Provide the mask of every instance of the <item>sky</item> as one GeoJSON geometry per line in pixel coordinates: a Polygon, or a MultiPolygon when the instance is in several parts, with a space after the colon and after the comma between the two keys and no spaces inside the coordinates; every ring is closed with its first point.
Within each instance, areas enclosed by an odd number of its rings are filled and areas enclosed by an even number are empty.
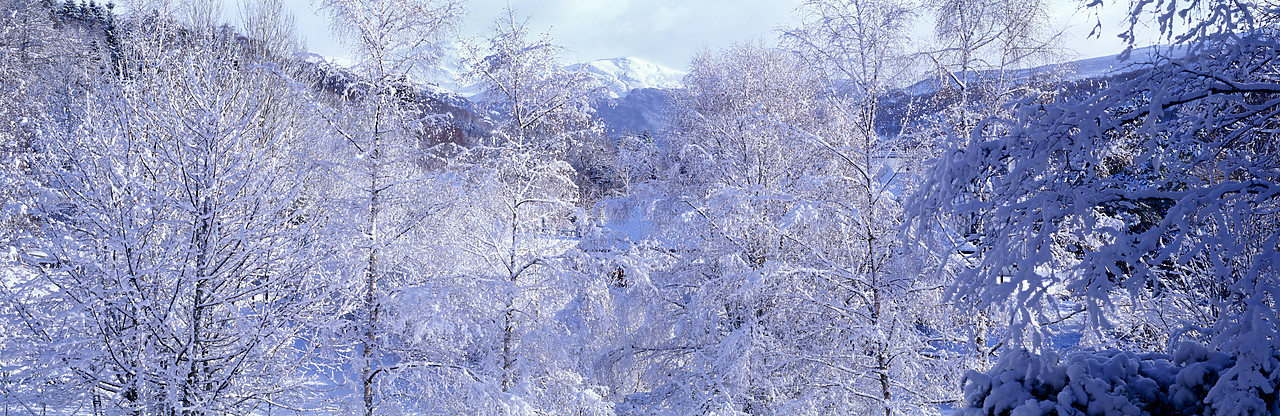
{"type": "MultiPolygon", "coordinates": [[[[803,0],[470,0],[468,16],[462,25],[460,36],[467,38],[485,35],[509,2],[519,15],[528,17],[531,30],[536,33],[548,32],[553,40],[567,49],[566,63],[626,56],[635,57],[684,71],[691,57],[700,50],[714,50],[744,41],[777,39],[777,29],[798,25],[793,12],[803,0]]],[[[1063,45],[1076,52],[1075,59],[1118,54],[1125,46],[1116,36],[1122,27],[1123,7],[1115,6],[1101,10],[1101,20],[1104,30],[1101,36],[1090,38],[1088,34],[1094,23],[1087,13],[1076,9],[1081,2],[1074,0],[1049,0],[1054,2],[1052,9],[1052,29],[1065,29],[1063,45]]],[[[311,51],[329,57],[343,57],[350,52],[331,37],[328,18],[313,11],[310,0],[285,0],[295,13],[299,31],[311,51]]],[[[928,21],[922,23],[912,36],[923,37],[929,36],[928,21]]]]}

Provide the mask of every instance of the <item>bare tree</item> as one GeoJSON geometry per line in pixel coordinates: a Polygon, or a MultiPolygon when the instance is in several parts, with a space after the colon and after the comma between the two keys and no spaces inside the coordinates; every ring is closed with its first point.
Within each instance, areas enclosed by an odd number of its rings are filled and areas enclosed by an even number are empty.
{"type": "Polygon", "coordinates": [[[1048,64],[1064,53],[1058,44],[1062,32],[1053,30],[1048,13],[1048,3],[1038,0],[971,1],[966,0],[928,0],[923,4],[935,18],[934,30],[937,47],[926,54],[937,71],[938,95],[954,128],[953,136],[964,139],[979,119],[996,114],[1003,103],[1015,98],[1033,95],[1034,91],[1045,88],[1042,80],[1052,81],[1055,74],[1018,72],[1039,65],[1048,64]]]}
{"type": "Polygon", "coordinates": [[[284,58],[292,59],[294,55],[304,50],[297,36],[294,15],[286,9],[284,3],[280,0],[241,0],[238,4],[244,35],[257,42],[257,47],[259,54],[272,53],[284,58]]]}

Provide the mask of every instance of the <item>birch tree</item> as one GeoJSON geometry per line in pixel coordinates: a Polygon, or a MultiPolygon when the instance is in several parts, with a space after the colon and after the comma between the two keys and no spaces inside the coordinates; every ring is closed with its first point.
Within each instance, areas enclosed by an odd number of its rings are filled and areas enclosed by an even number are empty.
{"type": "Polygon", "coordinates": [[[48,330],[36,331],[47,348],[52,348],[58,363],[83,379],[88,400],[96,410],[109,413],[184,414],[246,413],[301,390],[299,364],[309,352],[296,348],[301,323],[311,319],[309,304],[317,287],[308,266],[310,224],[296,202],[311,170],[296,160],[299,134],[263,135],[262,97],[275,91],[275,75],[237,66],[239,52],[228,33],[209,28],[184,31],[162,26],[183,49],[175,51],[163,36],[134,38],[135,56],[151,56],[135,79],[110,82],[86,98],[84,121],[74,134],[46,142],[49,152],[41,159],[39,179],[46,189],[33,204],[45,225],[27,253],[52,299],[62,304],[63,318],[41,324],[60,329],[61,339],[48,330]]]}
{"type": "Polygon", "coordinates": [[[409,77],[437,62],[440,42],[455,29],[462,12],[462,2],[454,0],[382,0],[378,1],[324,0],[320,6],[332,16],[336,32],[360,53],[355,72],[361,80],[350,85],[325,116],[340,150],[332,165],[348,190],[341,205],[345,208],[335,219],[343,277],[362,281],[353,297],[361,300],[350,308],[356,319],[352,324],[360,334],[351,357],[360,375],[350,374],[361,397],[362,413],[371,416],[387,398],[379,389],[382,375],[390,381],[395,370],[404,370],[411,357],[401,357],[387,344],[392,341],[386,325],[379,321],[388,311],[389,298],[403,283],[395,280],[405,272],[401,267],[412,251],[410,236],[441,206],[428,198],[420,198],[431,176],[415,165],[424,152],[415,133],[429,122],[410,103],[414,91],[409,77]]]}
{"type": "Polygon", "coordinates": [[[937,145],[923,129],[918,100],[895,94],[901,79],[912,79],[918,62],[906,30],[919,16],[908,2],[856,1],[808,2],[801,9],[804,25],[784,33],[784,40],[810,65],[823,70],[823,81],[834,93],[827,99],[832,128],[808,132],[800,137],[832,155],[833,163],[828,186],[848,187],[845,202],[827,205],[834,211],[827,226],[841,238],[822,242],[827,249],[821,257],[839,284],[832,292],[849,294],[842,307],[848,314],[856,345],[866,345],[870,362],[849,364],[848,368],[865,368],[867,372],[850,374],[869,379],[860,388],[876,398],[869,407],[887,415],[899,411],[910,413],[935,411],[935,404],[956,400],[956,390],[947,383],[956,381],[972,356],[965,344],[963,320],[942,297],[942,288],[950,281],[951,243],[938,255],[929,248],[939,243],[912,239],[902,233],[905,198],[915,189],[921,171],[937,145]],[[931,374],[935,381],[921,384],[919,374],[931,374]]]}
{"type": "Polygon", "coordinates": [[[1052,89],[1053,73],[1026,73],[1021,70],[1051,63],[1062,51],[1058,43],[1062,33],[1054,30],[1049,18],[1048,3],[1037,0],[1008,0],[1002,1],[929,0],[922,3],[934,18],[934,40],[936,49],[927,53],[931,66],[937,70],[938,97],[944,109],[943,129],[962,140],[980,119],[1001,111],[1002,104],[1018,98],[1035,95],[1052,89]]]}
{"type": "Polygon", "coordinates": [[[592,118],[591,102],[600,89],[586,73],[565,71],[559,64],[560,48],[544,36],[531,39],[525,24],[517,19],[515,11],[508,9],[495,24],[489,38],[468,46],[472,62],[468,78],[481,86],[480,104],[498,111],[498,121],[486,143],[468,151],[469,175],[477,184],[467,201],[473,220],[467,221],[460,248],[472,257],[469,273],[473,278],[493,282],[491,300],[498,324],[492,347],[502,414],[601,412],[602,404],[580,399],[590,388],[581,374],[574,374],[585,358],[571,356],[563,337],[571,335],[556,313],[576,291],[573,275],[561,265],[575,235],[586,218],[578,206],[578,173],[567,160],[587,142],[598,140],[603,130],[592,118]]]}
{"type": "Polygon", "coordinates": [[[269,52],[273,54],[278,54],[280,58],[293,59],[295,55],[305,50],[297,36],[294,15],[287,10],[281,0],[264,0],[258,1],[242,0],[238,4],[244,35],[257,42],[256,48],[261,55],[269,52]]]}

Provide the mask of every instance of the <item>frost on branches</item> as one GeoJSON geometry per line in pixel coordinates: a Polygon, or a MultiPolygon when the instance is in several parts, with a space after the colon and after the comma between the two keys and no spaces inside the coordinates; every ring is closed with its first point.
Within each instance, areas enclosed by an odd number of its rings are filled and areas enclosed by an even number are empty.
{"type": "Polygon", "coordinates": [[[925,382],[949,379],[958,352],[946,348],[963,342],[946,307],[938,307],[943,277],[923,272],[933,260],[899,237],[901,195],[894,193],[914,182],[910,161],[893,158],[910,150],[896,139],[881,139],[864,116],[877,112],[875,98],[831,96],[828,82],[788,51],[750,43],[696,57],[684,90],[675,93],[667,131],[654,140],[654,179],[636,184],[629,203],[644,220],[623,248],[630,251],[617,270],[618,302],[631,308],[619,311],[619,321],[631,326],[599,360],[599,372],[619,394],[619,414],[863,414],[937,411],[930,402],[949,400],[953,384],[925,382]]]}
{"type": "MultiPolygon", "coordinates": [[[[278,77],[258,65],[251,68],[236,66],[237,51],[228,32],[212,29],[180,33],[169,26],[159,26],[185,48],[176,51],[163,42],[138,41],[130,44],[131,56],[148,58],[132,68],[139,80],[112,79],[88,91],[82,121],[66,135],[45,136],[28,187],[35,193],[30,212],[36,227],[17,248],[28,267],[11,270],[23,296],[7,298],[29,325],[21,332],[31,346],[4,351],[3,359],[30,377],[40,373],[64,377],[53,385],[72,389],[62,398],[87,400],[95,410],[112,414],[182,414],[247,413],[269,401],[301,395],[306,377],[280,380],[279,374],[295,374],[308,348],[297,343],[302,328],[294,323],[313,320],[316,310],[310,306],[318,284],[306,260],[313,249],[302,236],[310,230],[312,213],[299,203],[312,171],[306,166],[293,164],[302,131],[281,128],[291,108],[276,98],[290,96],[278,77]]],[[[48,397],[17,397],[25,404],[47,403],[48,397]]]]}
{"type": "MultiPolygon", "coordinates": [[[[933,212],[946,212],[979,248],[971,268],[957,282],[953,295],[969,306],[1002,305],[1011,312],[1010,345],[1042,349],[1049,346],[1047,326],[1061,299],[1077,302],[1098,344],[1154,336],[1154,345],[1191,341],[1228,356],[1236,365],[1223,367],[1204,398],[1205,414],[1252,414],[1274,411],[1279,319],[1276,306],[1280,255],[1280,163],[1274,123],[1280,101],[1276,72],[1276,32],[1262,23],[1248,30],[1197,32],[1190,43],[1170,51],[1182,58],[1161,60],[1147,69],[1111,79],[1109,85],[1086,97],[1047,104],[1020,103],[1013,118],[988,118],[975,128],[969,146],[943,156],[917,198],[921,208],[912,219],[922,223],[933,212]],[[1134,323],[1107,319],[1120,304],[1140,310],[1134,323]],[[1130,334],[1117,328],[1142,328],[1130,334]]],[[[1204,4],[1219,18],[1235,6],[1204,4]]],[[[997,379],[1014,366],[1006,363],[989,373],[997,379]]]]}

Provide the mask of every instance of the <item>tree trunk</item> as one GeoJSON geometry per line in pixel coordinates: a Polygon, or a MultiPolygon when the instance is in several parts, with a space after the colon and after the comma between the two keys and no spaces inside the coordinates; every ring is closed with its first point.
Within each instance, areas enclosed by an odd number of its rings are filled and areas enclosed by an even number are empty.
{"type": "MultiPolygon", "coordinates": [[[[197,184],[190,185],[201,187],[192,192],[199,207],[195,213],[192,241],[196,255],[194,270],[194,290],[192,302],[192,312],[189,342],[186,355],[189,365],[182,402],[183,406],[189,408],[195,406],[200,400],[201,393],[212,388],[207,384],[203,359],[210,353],[206,349],[205,330],[212,325],[211,318],[207,312],[211,276],[208,275],[210,244],[213,228],[212,222],[213,210],[205,193],[213,188],[208,183],[208,176],[212,170],[207,164],[211,154],[206,154],[197,184]]],[[[183,414],[190,415],[203,414],[197,411],[183,410],[183,414]]]]}
{"type": "Polygon", "coordinates": [[[514,367],[515,361],[513,354],[514,330],[514,298],[508,302],[504,320],[504,331],[502,352],[503,356],[503,365],[502,392],[509,392],[515,383],[514,367]]]}
{"type": "Polygon", "coordinates": [[[375,112],[373,131],[373,141],[369,156],[370,175],[369,238],[370,249],[366,274],[365,309],[367,314],[365,325],[365,337],[362,355],[363,368],[362,375],[362,393],[366,416],[372,416],[374,411],[374,376],[376,372],[373,368],[374,351],[377,334],[377,321],[380,310],[380,303],[376,300],[377,284],[377,268],[379,248],[378,219],[380,208],[381,185],[379,180],[380,168],[381,139],[379,130],[380,126],[381,108],[375,112]]]}
{"type": "Polygon", "coordinates": [[[503,373],[501,386],[503,392],[509,392],[516,382],[515,371],[514,343],[515,319],[515,304],[519,291],[518,285],[519,271],[517,262],[517,255],[519,208],[520,200],[514,197],[511,207],[510,227],[511,237],[508,258],[508,269],[509,275],[508,279],[511,285],[511,290],[504,315],[502,357],[503,362],[502,369],[503,373]]]}

